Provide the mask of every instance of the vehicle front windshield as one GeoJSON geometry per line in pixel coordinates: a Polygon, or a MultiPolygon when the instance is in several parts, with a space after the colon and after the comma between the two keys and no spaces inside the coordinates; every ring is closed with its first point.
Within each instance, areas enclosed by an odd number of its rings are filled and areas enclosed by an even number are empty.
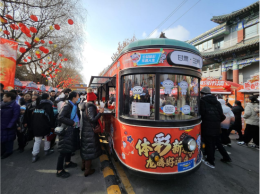
{"type": "MultiPolygon", "coordinates": [[[[188,120],[200,117],[199,116],[198,108],[199,104],[199,79],[195,77],[182,75],[168,74],[159,74],[160,83],[159,107],[159,120],[165,120],[169,121],[180,120],[188,120]]],[[[127,75],[122,77],[123,85],[123,104],[122,111],[121,115],[127,117],[138,119],[149,120],[157,120],[155,116],[156,82],[156,74],[136,74],[134,75],[127,75]]]]}

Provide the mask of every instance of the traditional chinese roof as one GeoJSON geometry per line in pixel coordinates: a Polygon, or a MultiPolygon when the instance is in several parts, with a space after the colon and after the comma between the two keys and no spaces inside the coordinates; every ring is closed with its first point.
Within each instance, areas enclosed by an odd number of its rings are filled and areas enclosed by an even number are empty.
{"type": "Polygon", "coordinates": [[[233,52],[248,48],[248,47],[259,44],[259,38],[257,35],[257,37],[247,40],[241,42],[231,47],[224,49],[222,49],[210,52],[203,52],[201,53],[204,59],[205,58],[214,57],[229,53],[233,53],[233,52]]]}
{"type": "MultiPolygon", "coordinates": [[[[203,37],[212,33],[215,32],[216,32],[217,34],[218,30],[222,30],[226,25],[226,23],[219,25],[213,28],[198,36],[192,39],[187,41],[187,43],[192,44],[193,44],[193,42],[200,39],[200,38],[204,38],[203,37]]],[[[197,44],[196,42],[195,44],[197,44]]]]}
{"type": "Polygon", "coordinates": [[[214,16],[211,18],[211,22],[212,21],[216,23],[222,24],[222,23],[226,22],[226,21],[236,17],[246,12],[248,12],[253,9],[257,7],[258,5],[259,7],[259,3],[258,1],[246,7],[236,11],[232,12],[233,13],[218,16],[214,16]]]}

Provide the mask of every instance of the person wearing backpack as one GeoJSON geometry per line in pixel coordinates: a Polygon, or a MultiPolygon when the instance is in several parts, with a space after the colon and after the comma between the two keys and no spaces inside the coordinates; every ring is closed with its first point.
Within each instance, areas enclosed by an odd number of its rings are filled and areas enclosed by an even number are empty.
{"type": "Polygon", "coordinates": [[[44,146],[45,156],[52,154],[54,151],[50,149],[50,144],[51,142],[47,140],[47,135],[49,135],[51,131],[51,129],[54,129],[54,119],[53,104],[50,100],[50,98],[49,94],[45,93],[43,93],[41,99],[40,104],[36,107],[32,114],[32,118],[31,126],[33,130],[33,133],[35,137],[35,140],[32,153],[32,163],[36,162],[39,158],[38,153],[39,155],[41,142],[42,140],[43,135],[44,137],[44,146]]]}
{"type": "Polygon", "coordinates": [[[248,144],[251,140],[253,137],[253,143],[254,143],[251,147],[258,149],[259,149],[259,101],[258,101],[256,96],[251,96],[249,97],[250,101],[249,104],[248,102],[245,108],[245,112],[243,116],[245,120],[246,124],[246,127],[243,139],[245,140],[237,143],[239,144],[237,145],[244,145],[248,146],[248,144]]]}
{"type": "Polygon", "coordinates": [[[222,146],[220,138],[221,124],[221,122],[225,120],[225,116],[222,109],[221,104],[220,104],[215,96],[211,94],[211,92],[210,88],[206,86],[206,87],[202,88],[201,92],[200,109],[200,113],[202,121],[201,128],[201,132],[202,138],[206,146],[205,145],[205,150],[207,157],[204,161],[203,159],[204,164],[211,168],[215,168],[215,162],[214,164],[215,158],[214,159],[215,152],[215,148],[216,146],[223,157],[222,162],[231,162],[231,160],[224,147],[222,146]]]}

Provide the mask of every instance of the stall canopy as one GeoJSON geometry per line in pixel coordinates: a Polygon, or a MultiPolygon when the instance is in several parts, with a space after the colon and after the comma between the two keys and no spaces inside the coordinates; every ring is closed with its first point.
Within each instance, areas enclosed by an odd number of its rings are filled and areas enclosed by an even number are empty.
{"type": "Polygon", "coordinates": [[[14,84],[14,88],[17,89],[24,87],[23,86],[23,85],[19,79],[17,78],[15,78],[14,84]]]}
{"type": "Polygon", "coordinates": [[[45,91],[46,91],[45,85],[41,84],[37,84],[38,90],[42,92],[45,91]]]}
{"type": "Polygon", "coordinates": [[[53,90],[52,86],[46,86],[46,91],[51,92],[53,90]]]}
{"type": "Polygon", "coordinates": [[[97,76],[91,76],[90,82],[89,83],[89,87],[94,88],[96,88],[104,85],[105,84],[106,84],[112,80],[113,79],[115,79],[115,77],[111,77],[97,76]]]}
{"type": "Polygon", "coordinates": [[[21,81],[22,85],[23,85],[22,88],[26,90],[37,90],[38,88],[38,86],[36,85],[37,84],[31,81],[21,81]]]}

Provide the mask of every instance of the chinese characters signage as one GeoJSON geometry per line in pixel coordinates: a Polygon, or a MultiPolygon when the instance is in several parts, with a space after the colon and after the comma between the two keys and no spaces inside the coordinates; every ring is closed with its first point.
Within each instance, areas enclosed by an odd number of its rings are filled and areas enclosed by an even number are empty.
{"type": "Polygon", "coordinates": [[[177,65],[185,65],[194,67],[198,68],[202,68],[202,66],[203,62],[201,57],[195,54],[187,52],[179,51],[174,51],[170,54],[170,58],[171,62],[177,65]]]}
{"type": "Polygon", "coordinates": [[[226,81],[201,81],[200,84],[202,86],[224,86],[225,82],[226,81]]]}
{"type": "Polygon", "coordinates": [[[141,66],[145,65],[158,64],[162,53],[160,52],[156,53],[148,53],[146,54],[134,53],[130,56],[134,64],[134,65],[141,66]]]}

